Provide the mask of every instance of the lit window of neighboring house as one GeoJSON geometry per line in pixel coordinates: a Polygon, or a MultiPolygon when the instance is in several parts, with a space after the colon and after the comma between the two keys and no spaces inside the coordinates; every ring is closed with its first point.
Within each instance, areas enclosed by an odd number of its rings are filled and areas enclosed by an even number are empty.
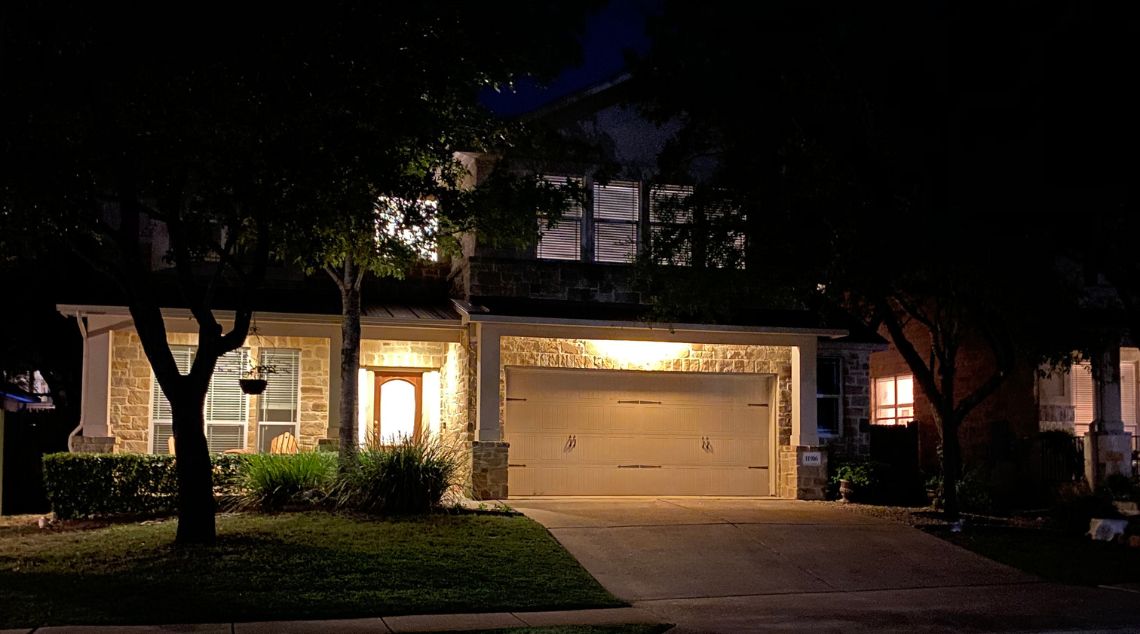
{"type": "Polygon", "coordinates": [[[607,184],[595,184],[593,190],[594,259],[598,262],[627,263],[634,261],[638,251],[640,204],[641,199],[639,183],[634,181],[612,181],[607,184]]]}
{"type": "Polygon", "coordinates": [[[268,376],[266,389],[258,398],[258,451],[269,452],[274,439],[286,433],[292,434],[295,438],[299,436],[300,388],[300,350],[279,348],[261,348],[259,352],[259,365],[274,367],[274,372],[268,376]]]}
{"type": "MultiPolygon", "coordinates": [[[[227,353],[219,358],[209,384],[204,410],[205,432],[210,453],[219,453],[229,449],[244,449],[246,441],[246,430],[248,422],[248,397],[241,391],[239,380],[249,365],[249,350],[244,348],[227,353]]],[[[172,408],[152,374],[151,421],[152,425],[151,448],[153,453],[168,454],[172,435],[172,408]]],[[[196,350],[196,346],[171,346],[171,350],[179,372],[185,374],[189,372],[196,350]]]]}
{"type": "Polygon", "coordinates": [[[837,358],[819,358],[817,366],[817,427],[820,437],[833,437],[841,435],[842,429],[842,375],[841,360],[837,358]]]}
{"type": "MultiPolygon", "coordinates": [[[[576,203],[564,211],[560,219],[554,222],[540,216],[538,220],[539,237],[536,249],[536,256],[541,259],[568,260],[580,260],[582,256],[582,231],[583,211],[581,206],[576,203]]],[[[565,185],[571,182],[570,178],[562,176],[544,176],[545,180],[556,185],[565,185]]]]}
{"type": "MultiPolygon", "coordinates": [[[[1073,366],[1070,374],[1071,390],[1074,408],[1074,433],[1081,436],[1086,434],[1094,417],[1094,388],[1090,363],[1081,363],[1073,366]]],[[[1137,367],[1135,362],[1123,362],[1120,367],[1121,403],[1121,418],[1124,423],[1124,430],[1133,435],[1137,435],[1137,367]]]]}
{"type": "Polygon", "coordinates": [[[912,375],[900,375],[891,377],[875,378],[875,385],[874,424],[887,425],[896,425],[909,423],[913,420],[914,412],[914,384],[912,375]]]}

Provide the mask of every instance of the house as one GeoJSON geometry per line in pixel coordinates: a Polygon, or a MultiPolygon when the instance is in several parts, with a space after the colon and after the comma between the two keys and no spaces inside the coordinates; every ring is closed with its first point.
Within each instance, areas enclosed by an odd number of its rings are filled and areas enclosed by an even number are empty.
{"type": "MultiPolygon", "coordinates": [[[[1041,432],[1062,431],[1074,435],[1077,450],[1086,454],[1086,470],[1092,468],[1093,453],[1088,448],[1089,436],[1103,438],[1107,430],[1112,447],[1098,454],[1100,477],[1115,473],[1134,474],[1136,453],[1140,448],[1140,432],[1137,425],[1140,404],[1137,400],[1140,348],[1123,344],[1106,352],[1120,372],[1101,380],[1099,392],[1090,361],[1079,362],[1066,371],[1022,361],[998,389],[968,414],[960,432],[965,466],[1016,460],[1014,445],[1019,441],[1032,440],[1041,432]]],[[[939,470],[939,433],[934,425],[931,404],[915,383],[908,365],[893,345],[871,353],[871,426],[916,426],[920,466],[929,472],[939,470]]],[[[967,341],[960,351],[956,386],[960,393],[967,393],[987,378],[995,365],[985,343],[967,341]]],[[[906,336],[919,350],[929,347],[929,333],[914,322],[907,327],[906,336]]],[[[1099,481],[1099,477],[1086,473],[1089,482],[1099,481]]]]}
{"type": "MultiPolygon", "coordinates": [[[[877,337],[859,337],[804,310],[757,311],[731,323],[654,323],[629,263],[653,232],[656,199],[684,188],[654,182],[656,157],[667,134],[622,105],[620,83],[585,92],[540,114],[566,129],[574,129],[606,148],[619,170],[604,182],[594,179],[592,165],[567,162],[543,170],[550,179],[579,179],[589,193],[587,202],[554,227],[537,227],[532,249],[500,253],[468,240],[463,253],[451,262],[425,266],[428,291],[402,303],[366,304],[362,321],[359,438],[430,432],[465,451],[471,495],[480,500],[532,495],[734,495],[821,498],[826,484],[828,453],[863,457],[868,449],[870,354],[883,346],[877,337]]],[[[220,359],[206,402],[206,433],[210,449],[265,451],[274,437],[290,431],[304,450],[335,443],[339,433],[332,406],[340,381],[339,307],[315,299],[323,290],[285,290],[256,315],[257,329],[242,348],[220,359]],[[249,397],[240,391],[237,378],[252,361],[277,367],[264,394],[249,397]]],[[[81,321],[86,347],[81,432],[74,440],[74,451],[166,452],[171,410],[154,381],[126,307],[75,301],[57,308],[81,321]]],[[[188,368],[196,344],[195,324],[173,298],[163,314],[177,361],[188,368]]],[[[462,156],[476,183],[491,166],[479,155],[462,156]]]]}

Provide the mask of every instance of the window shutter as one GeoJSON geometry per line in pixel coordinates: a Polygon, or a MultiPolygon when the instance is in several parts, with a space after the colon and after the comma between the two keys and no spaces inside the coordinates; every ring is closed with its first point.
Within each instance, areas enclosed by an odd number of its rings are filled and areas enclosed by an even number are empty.
{"type": "Polygon", "coordinates": [[[1121,408],[1125,431],[1135,435],[1137,426],[1137,388],[1136,365],[1132,363],[1122,363],[1120,376],[1121,384],[1121,408]]]}
{"type": "Polygon", "coordinates": [[[1072,382],[1072,390],[1075,419],[1074,430],[1077,435],[1085,435],[1093,419],[1093,381],[1091,373],[1091,364],[1081,363],[1073,366],[1070,375],[1072,382]]]}
{"type": "Polygon", "coordinates": [[[207,424],[206,431],[208,450],[212,453],[220,453],[232,449],[243,449],[245,444],[245,425],[223,424],[207,424]]]}
{"type": "Polygon", "coordinates": [[[274,366],[276,371],[268,377],[267,389],[259,396],[259,423],[297,423],[299,408],[299,387],[300,351],[295,349],[264,348],[259,351],[261,365],[274,366]]]}
{"type": "Polygon", "coordinates": [[[593,213],[595,232],[595,261],[626,263],[634,259],[637,253],[638,222],[640,213],[640,191],[638,182],[626,181],[612,181],[606,185],[595,184],[593,195],[593,213]]]}
{"type": "MultiPolygon", "coordinates": [[[[538,226],[539,238],[536,249],[536,256],[541,259],[580,260],[582,249],[581,223],[582,207],[575,202],[571,207],[565,210],[561,217],[556,223],[552,223],[547,219],[540,216],[538,220],[538,226]]],[[[560,176],[543,176],[544,180],[555,185],[566,186],[570,181],[569,177],[560,176]]]]}
{"type": "MultiPolygon", "coordinates": [[[[172,435],[172,409],[152,371],[151,377],[152,381],[151,418],[153,426],[151,449],[153,453],[168,454],[168,440],[172,435]]],[[[178,370],[182,374],[187,374],[191,367],[195,351],[195,346],[171,346],[171,352],[178,370]]]]}

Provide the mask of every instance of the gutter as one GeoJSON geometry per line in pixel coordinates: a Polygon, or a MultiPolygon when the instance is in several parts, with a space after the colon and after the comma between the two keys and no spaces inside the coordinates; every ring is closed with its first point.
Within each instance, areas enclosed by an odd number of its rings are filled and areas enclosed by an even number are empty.
{"type": "Polygon", "coordinates": [[[849,332],[843,329],[747,326],[731,325],[678,323],[672,324],[645,322],[514,316],[489,314],[486,309],[453,299],[453,303],[463,316],[462,324],[480,323],[531,325],[557,325],[593,328],[608,328],[650,330],[665,330],[671,333],[677,331],[702,332],[719,332],[753,334],[805,335],[837,339],[847,336],[849,332]]]}
{"type": "MultiPolygon", "coordinates": [[[[390,319],[361,315],[361,326],[381,326],[429,329],[454,329],[463,325],[462,319],[390,319]]],[[[308,325],[326,325],[340,327],[342,315],[265,312],[258,311],[256,315],[259,321],[285,324],[308,325]]],[[[61,304],[56,307],[61,314],[130,316],[129,309],[120,306],[86,305],[73,305],[61,304]]],[[[193,314],[189,309],[173,308],[162,308],[161,313],[164,318],[177,319],[193,319],[193,314]]],[[[213,311],[218,320],[232,322],[234,318],[234,311],[219,311],[213,311]]]]}

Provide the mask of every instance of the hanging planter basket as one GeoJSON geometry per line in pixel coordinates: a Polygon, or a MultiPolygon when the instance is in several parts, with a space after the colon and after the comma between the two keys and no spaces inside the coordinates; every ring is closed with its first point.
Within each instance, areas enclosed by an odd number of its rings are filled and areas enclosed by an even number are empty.
{"type": "Polygon", "coordinates": [[[267,380],[263,378],[243,378],[238,380],[239,382],[242,392],[248,395],[258,395],[263,393],[267,386],[267,380]]]}

